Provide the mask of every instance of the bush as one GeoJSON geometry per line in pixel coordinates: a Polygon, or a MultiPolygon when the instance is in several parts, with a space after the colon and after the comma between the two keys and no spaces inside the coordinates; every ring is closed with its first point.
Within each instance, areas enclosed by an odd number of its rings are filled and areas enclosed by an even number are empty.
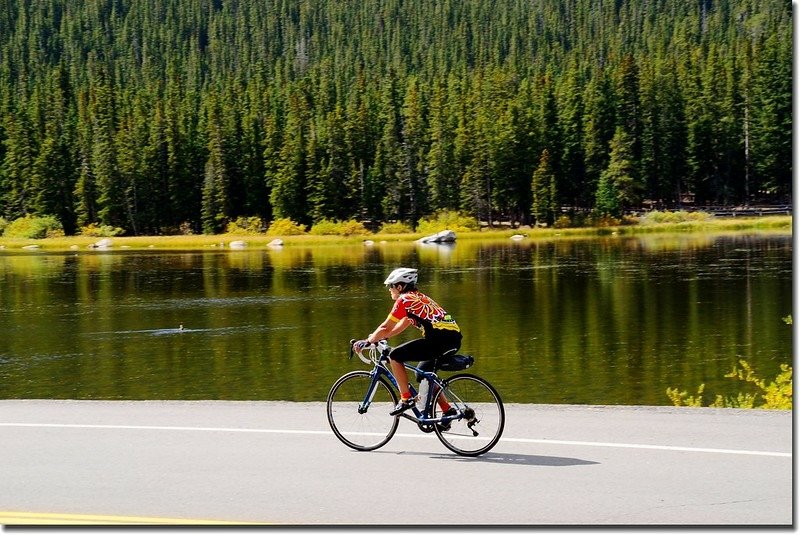
{"type": "Polygon", "coordinates": [[[316,235],[333,235],[344,236],[363,235],[370,234],[369,230],[364,227],[363,223],[353,220],[339,221],[323,219],[312,226],[309,233],[316,235]]]}
{"type": "Polygon", "coordinates": [[[372,233],[361,222],[353,220],[349,220],[341,222],[341,229],[342,235],[346,236],[361,235],[367,235],[372,233]]]}
{"type": "Polygon", "coordinates": [[[673,224],[696,221],[704,221],[712,217],[710,214],[701,211],[697,212],[689,212],[681,210],[679,211],[652,211],[645,214],[639,221],[641,225],[662,224],[666,223],[673,224]]]}
{"type": "Polygon", "coordinates": [[[417,225],[417,232],[425,234],[431,234],[446,230],[451,230],[455,232],[465,232],[476,231],[481,228],[477,219],[468,215],[453,211],[444,210],[437,212],[431,216],[420,219],[417,225]]]}
{"type": "Polygon", "coordinates": [[[562,227],[558,227],[559,221],[562,221],[564,217],[569,217],[569,226],[573,228],[579,228],[589,226],[591,226],[593,221],[593,217],[591,213],[583,212],[581,211],[562,215],[556,222],[555,226],[559,228],[564,228],[562,227]]]}
{"type": "Polygon", "coordinates": [[[380,234],[409,234],[414,232],[411,226],[403,222],[397,222],[387,223],[383,223],[380,228],[378,232],[380,234]]]}
{"type": "Polygon", "coordinates": [[[561,215],[555,222],[553,226],[557,229],[568,228],[572,226],[572,222],[571,218],[567,215],[561,215]]]}
{"type": "Polygon", "coordinates": [[[601,228],[616,227],[621,225],[621,220],[612,216],[604,214],[593,214],[590,218],[590,222],[591,226],[601,228]]]}
{"type": "Polygon", "coordinates": [[[306,226],[295,222],[288,218],[281,218],[273,221],[267,230],[267,234],[284,236],[291,235],[300,235],[306,233],[306,226]]]}
{"type": "Polygon", "coordinates": [[[191,223],[187,221],[185,221],[180,224],[178,228],[178,231],[180,235],[193,235],[194,233],[191,223]]]}
{"type": "Polygon", "coordinates": [[[56,217],[47,215],[41,216],[36,216],[28,215],[15,220],[6,226],[3,232],[4,237],[14,238],[37,239],[59,237],[64,236],[64,232],[63,227],[56,217]]]}
{"type": "Polygon", "coordinates": [[[5,229],[8,225],[8,221],[4,218],[0,217],[0,235],[2,235],[4,233],[5,229]]]}
{"type": "MultiPolygon", "coordinates": [[[[780,372],[775,379],[767,385],[765,380],[758,377],[748,362],[744,360],[739,360],[740,367],[736,366],[724,377],[736,379],[755,386],[756,392],[740,392],[734,397],[724,398],[720,394],[716,396],[710,407],[778,409],[791,410],[792,406],[793,391],[792,368],[786,364],[780,364],[780,372]]],[[[676,388],[667,388],[667,395],[675,406],[702,406],[705,384],[700,384],[696,396],[691,396],[685,391],[680,391],[676,388]]]]}
{"type": "Polygon", "coordinates": [[[96,223],[92,223],[79,229],[79,234],[83,236],[96,237],[111,237],[120,235],[124,233],[124,229],[107,225],[99,225],[96,223]]]}
{"type": "Polygon", "coordinates": [[[256,216],[250,217],[246,217],[242,216],[237,218],[236,220],[228,223],[225,231],[230,234],[259,234],[263,232],[265,226],[261,218],[256,216]]]}

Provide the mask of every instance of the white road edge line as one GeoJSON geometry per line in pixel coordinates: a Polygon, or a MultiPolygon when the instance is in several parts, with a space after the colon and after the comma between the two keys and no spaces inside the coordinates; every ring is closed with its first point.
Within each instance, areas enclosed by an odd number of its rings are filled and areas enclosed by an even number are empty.
{"type": "Polygon", "coordinates": [[[611,443],[579,441],[553,440],[545,439],[517,439],[513,438],[505,439],[499,441],[551,444],[619,448],[640,449],[645,449],[675,451],[730,454],[781,457],[792,458],[792,453],[775,452],[752,450],[742,450],[711,448],[690,447],[676,446],[668,446],[641,444],[611,443]]]}
{"type": "MultiPolygon", "coordinates": [[[[690,452],[781,457],[792,458],[792,453],[749,450],[743,450],[674,446],[581,441],[542,439],[509,438],[501,438],[499,442],[504,442],[582,446],[587,447],[599,447],[658,450],[690,452]]],[[[6,423],[0,422],[0,427],[27,427],[105,429],[183,431],[285,434],[330,435],[331,431],[273,429],[231,428],[203,427],[158,426],[112,425],[90,424],[61,424],[39,423],[6,423]]],[[[395,437],[412,438],[435,438],[431,435],[398,433],[395,437]]],[[[372,433],[358,433],[367,435],[372,433]]]]}

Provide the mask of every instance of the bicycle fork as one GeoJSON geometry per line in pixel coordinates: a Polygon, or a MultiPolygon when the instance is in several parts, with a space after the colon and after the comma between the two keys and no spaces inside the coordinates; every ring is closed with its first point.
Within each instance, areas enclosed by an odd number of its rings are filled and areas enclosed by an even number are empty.
{"type": "Polygon", "coordinates": [[[363,401],[359,404],[358,409],[358,414],[365,414],[368,410],[376,393],[380,375],[379,373],[372,373],[372,381],[363,401]]]}

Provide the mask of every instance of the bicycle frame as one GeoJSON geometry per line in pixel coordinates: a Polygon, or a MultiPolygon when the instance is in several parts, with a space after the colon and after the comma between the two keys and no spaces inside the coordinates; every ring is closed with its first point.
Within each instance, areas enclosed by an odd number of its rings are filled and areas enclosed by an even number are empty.
{"type": "MultiPolygon", "coordinates": [[[[396,364],[389,365],[390,346],[384,339],[376,344],[357,343],[351,339],[350,359],[355,353],[362,362],[369,365],[368,369],[353,370],[341,376],[332,386],[327,399],[327,415],[330,426],[337,438],[346,445],[358,451],[372,451],[385,445],[396,434],[401,416],[414,423],[424,433],[434,433],[445,447],[459,455],[478,456],[491,450],[501,438],[505,422],[505,415],[501,399],[495,388],[481,377],[465,372],[441,378],[435,373],[440,367],[448,371],[458,371],[461,366],[468,367],[470,357],[462,357],[462,361],[448,359],[448,354],[436,362],[431,372],[403,362],[403,369],[413,372],[430,387],[425,401],[414,404],[406,411],[397,411],[398,390],[406,390],[391,370],[400,368],[396,364]]],[[[415,386],[409,383],[410,394],[418,396],[415,386]]]]}
{"type": "MultiPolygon", "coordinates": [[[[422,411],[416,406],[400,415],[418,424],[429,425],[439,423],[444,423],[451,420],[461,419],[465,415],[462,408],[463,402],[451,393],[448,399],[453,403],[457,410],[456,415],[432,418],[429,413],[439,395],[444,392],[448,392],[442,381],[435,372],[429,372],[407,363],[402,363],[407,370],[415,372],[417,376],[429,380],[431,386],[426,400],[422,400],[424,404],[422,411]],[[440,390],[435,397],[429,394],[435,389],[440,390]],[[413,415],[407,413],[413,411],[413,415]]],[[[372,379],[364,399],[359,407],[359,413],[366,412],[373,399],[380,377],[386,377],[395,389],[399,391],[399,383],[389,368],[383,363],[389,359],[385,355],[389,347],[384,341],[368,349],[371,354],[367,358],[361,353],[356,353],[363,362],[373,364],[374,368],[370,373],[372,379]]],[[[416,396],[418,393],[413,385],[408,383],[412,396],[416,396]]]]}

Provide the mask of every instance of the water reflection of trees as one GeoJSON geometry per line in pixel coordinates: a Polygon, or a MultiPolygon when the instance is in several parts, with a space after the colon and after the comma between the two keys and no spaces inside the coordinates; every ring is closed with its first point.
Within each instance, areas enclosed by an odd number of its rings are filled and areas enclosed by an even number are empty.
{"type": "Polygon", "coordinates": [[[464,351],[476,354],[480,373],[492,378],[508,401],[537,402],[666,404],[665,388],[676,384],[725,383],[723,376],[738,358],[747,358],[766,376],[791,354],[791,332],[779,319],[791,311],[791,236],[769,238],[746,236],[654,243],[639,237],[611,236],[600,239],[463,241],[446,248],[403,243],[348,246],[287,247],[277,250],[148,253],[130,252],[0,256],[0,298],[3,311],[0,372],[11,396],[92,397],[321,400],[333,379],[355,364],[345,359],[348,338],[367,335],[386,314],[391,304],[381,282],[396,265],[418,266],[422,269],[421,285],[455,314],[465,333],[464,351]],[[149,331],[183,325],[197,330],[180,335],[154,336],[149,331]]]}

